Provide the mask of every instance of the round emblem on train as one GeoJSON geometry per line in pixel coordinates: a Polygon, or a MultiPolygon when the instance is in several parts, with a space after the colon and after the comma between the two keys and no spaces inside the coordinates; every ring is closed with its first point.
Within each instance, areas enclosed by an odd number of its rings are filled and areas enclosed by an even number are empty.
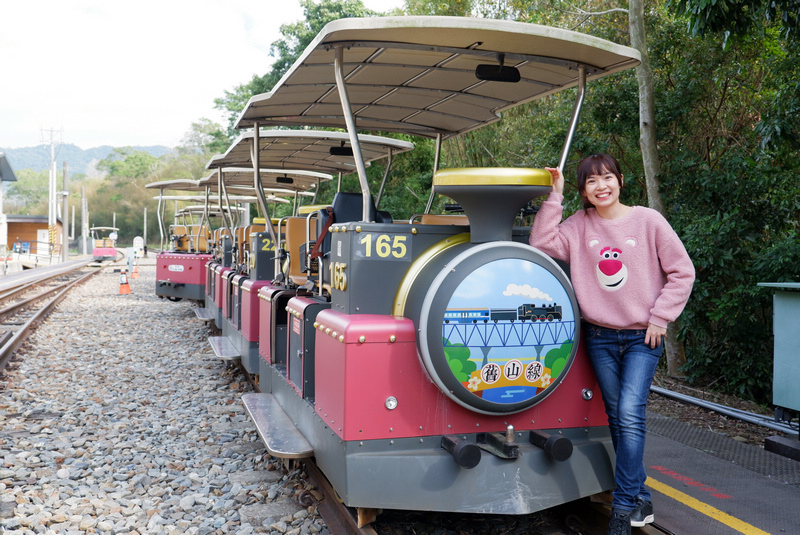
{"type": "Polygon", "coordinates": [[[534,249],[511,242],[467,246],[446,263],[428,285],[421,303],[418,325],[420,330],[419,351],[424,366],[441,391],[460,405],[480,413],[499,414],[519,412],[537,404],[554,390],[569,370],[577,350],[576,335],[580,327],[577,303],[570,283],[564,272],[553,260],[534,249]]]}

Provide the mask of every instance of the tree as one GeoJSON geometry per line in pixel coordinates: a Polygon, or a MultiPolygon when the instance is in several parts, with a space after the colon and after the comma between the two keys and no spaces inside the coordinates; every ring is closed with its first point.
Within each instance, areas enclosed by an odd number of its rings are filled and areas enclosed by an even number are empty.
{"type": "Polygon", "coordinates": [[[114,180],[119,180],[142,179],[151,175],[157,168],[159,164],[158,158],[144,151],[135,150],[130,147],[124,147],[122,148],[114,148],[109,155],[98,163],[97,169],[106,172],[109,179],[114,180]]]}
{"type": "Polygon", "coordinates": [[[761,25],[778,24],[783,38],[796,41],[800,40],[798,33],[800,25],[800,0],[671,0],[670,4],[679,15],[688,15],[691,33],[695,36],[718,33],[724,33],[725,43],[730,35],[746,35],[761,25]]]}
{"type": "Polygon", "coordinates": [[[779,79],[778,89],[772,96],[772,104],[756,128],[763,139],[763,145],[775,148],[784,143],[796,151],[800,145],[800,0],[670,0],[669,4],[678,14],[687,16],[689,20],[689,30],[693,36],[722,35],[722,48],[727,48],[731,38],[738,40],[749,35],[778,30],[780,36],[786,43],[786,55],[773,62],[774,71],[779,79]]]}
{"type": "MultiPolygon", "coordinates": [[[[635,68],[639,91],[639,138],[645,177],[648,205],[663,215],[668,216],[660,191],[661,185],[660,175],[661,165],[657,143],[655,109],[655,87],[652,68],[648,51],[645,26],[643,0],[629,0],[629,22],[631,45],[641,53],[641,64],[635,68]]],[[[668,325],[665,346],[668,374],[674,376],[683,375],[680,368],[687,362],[683,342],[679,338],[680,318],[668,325]]]]}
{"type": "Polygon", "coordinates": [[[48,171],[37,172],[29,169],[22,169],[16,172],[17,181],[9,183],[4,204],[5,212],[11,214],[47,214],[49,201],[49,175],[48,171]]]}
{"type": "Polygon", "coordinates": [[[405,0],[404,11],[410,15],[427,15],[450,16],[469,16],[473,9],[473,0],[453,0],[449,1],[433,0],[405,0]]]}

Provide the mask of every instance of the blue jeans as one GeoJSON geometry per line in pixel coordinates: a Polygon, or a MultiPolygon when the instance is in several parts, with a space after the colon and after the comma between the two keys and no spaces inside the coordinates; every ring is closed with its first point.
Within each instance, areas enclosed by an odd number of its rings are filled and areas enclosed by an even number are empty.
{"type": "Polygon", "coordinates": [[[616,456],[615,479],[616,487],[613,493],[613,508],[625,511],[633,510],[637,495],[650,501],[651,495],[645,486],[646,474],[643,461],[646,433],[645,423],[647,402],[650,388],[662,350],[661,346],[653,349],[644,343],[645,330],[613,330],[585,322],[583,341],[597,377],[604,403],[616,456]]]}

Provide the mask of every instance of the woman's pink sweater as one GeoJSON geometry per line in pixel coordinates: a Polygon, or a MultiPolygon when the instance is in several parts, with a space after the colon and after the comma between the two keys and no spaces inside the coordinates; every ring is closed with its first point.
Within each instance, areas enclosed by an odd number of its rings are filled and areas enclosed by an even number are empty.
{"type": "Polygon", "coordinates": [[[566,261],[570,266],[571,278],[583,318],[591,323],[614,329],[646,329],[649,322],[663,328],[680,315],[690,295],[695,276],[694,267],[681,241],[669,224],[657,211],[636,205],[625,218],[610,220],[601,218],[594,208],[579,211],[561,223],[563,195],[552,192],[543,204],[534,221],[529,243],[554,258],[566,261]]]}

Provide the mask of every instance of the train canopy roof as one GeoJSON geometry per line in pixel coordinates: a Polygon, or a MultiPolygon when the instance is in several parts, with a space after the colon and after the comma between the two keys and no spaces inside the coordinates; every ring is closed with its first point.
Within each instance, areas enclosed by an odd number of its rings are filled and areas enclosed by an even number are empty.
{"type": "MultiPolygon", "coordinates": [[[[306,192],[315,190],[320,182],[332,180],[332,175],[314,171],[299,170],[269,169],[262,167],[259,174],[261,186],[265,191],[270,188],[274,192],[284,192],[290,194],[297,192],[306,192]]],[[[223,165],[216,168],[214,172],[200,180],[198,184],[203,187],[208,186],[210,190],[216,192],[218,188],[218,174],[221,170],[225,189],[230,193],[234,191],[251,193],[255,190],[254,179],[254,172],[252,167],[228,167],[223,165]]],[[[213,158],[209,165],[216,161],[213,158]]]]}
{"type": "MultiPolygon", "coordinates": [[[[205,196],[199,195],[165,195],[163,196],[158,196],[154,197],[155,200],[174,201],[197,203],[205,203],[205,196]]],[[[257,202],[256,196],[242,195],[237,194],[235,195],[229,195],[228,201],[232,202],[249,203],[253,204],[257,202]]],[[[220,196],[214,195],[209,197],[209,201],[218,202],[220,196]]]]}
{"type": "Polygon", "coordinates": [[[145,188],[150,188],[163,190],[192,191],[199,191],[198,181],[190,179],[172,179],[154,182],[145,185],[145,188]]]}
{"type": "Polygon", "coordinates": [[[520,22],[458,17],[374,17],[342,19],[328,23],[271,91],[251,98],[235,124],[240,129],[261,125],[306,126],[347,128],[336,80],[335,57],[339,49],[342,55],[342,71],[357,131],[399,132],[428,137],[450,137],[497,121],[502,111],[529,101],[549,95],[579,84],[579,66],[585,67],[588,81],[636,66],[641,60],[637,50],[578,32],[520,22]],[[517,72],[520,81],[512,81],[517,72]]]}
{"type": "MultiPolygon", "coordinates": [[[[350,138],[347,133],[309,130],[259,130],[259,165],[277,170],[302,171],[335,174],[341,173],[346,174],[356,171],[356,165],[351,150],[350,138]]],[[[213,157],[207,165],[208,169],[235,167],[250,167],[251,181],[253,164],[251,150],[254,136],[254,132],[246,132],[238,137],[227,151],[222,155],[213,157]]],[[[375,161],[389,156],[412,150],[415,146],[408,141],[369,135],[359,135],[359,141],[365,162],[375,161]]]]}

